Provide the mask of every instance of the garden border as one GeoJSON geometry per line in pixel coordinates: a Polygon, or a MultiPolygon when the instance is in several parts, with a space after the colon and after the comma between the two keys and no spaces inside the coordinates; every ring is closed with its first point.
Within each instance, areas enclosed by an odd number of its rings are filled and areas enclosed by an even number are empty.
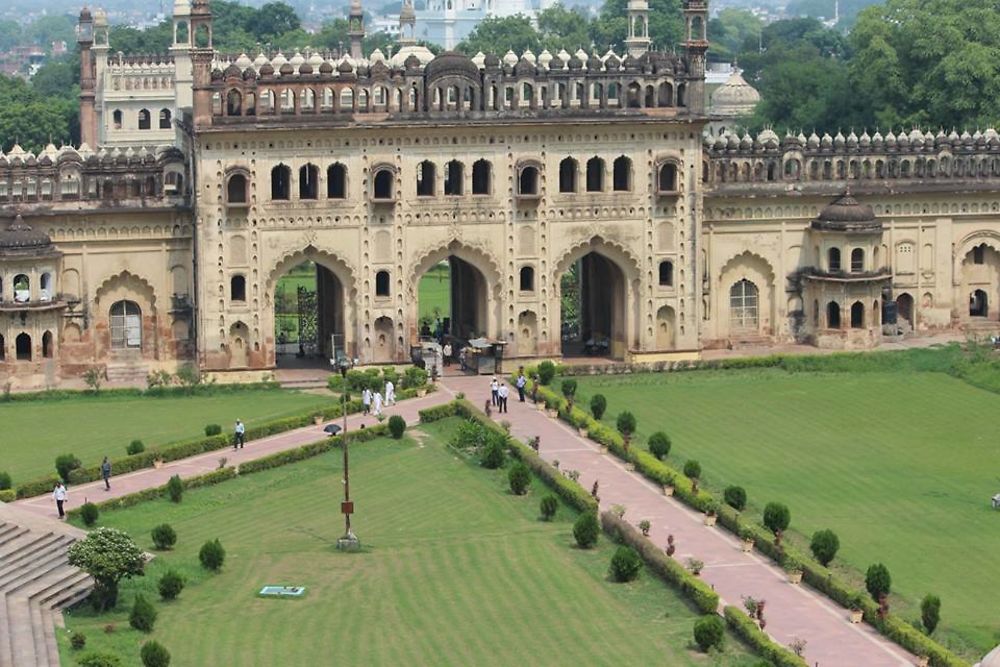
{"type": "MultiPolygon", "coordinates": [[[[692,508],[703,512],[712,506],[717,511],[719,524],[737,536],[748,529],[753,533],[757,549],[778,565],[785,558],[793,558],[803,565],[803,581],[847,609],[859,593],[836,577],[834,573],[803,553],[776,545],[770,533],[753,523],[741,523],[739,512],[717,500],[713,494],[700,488],[694,493],[690,480],[680,472],[640,448],[625,449],[624,442],[620,435],[576,406],[570,408],[567,400],[557,395],[554,390],[531,379],[527,388],[534,401],[544,401],[547,409],[556,410],[560,419],[579,429],[586,429],[589,438],[603,445],[618,458],[630,463],[646,478],[664,486],[674,486],[674,496],[692,508]]],[[[889,640],[920,657],[927,656],[934,667],[971,667],[969,663],[931,638],[924,635],[901,619],[892,615],[880,619],[878,607],[869,596],[861,594],[863,601],[864,620],[889,640]]]]}

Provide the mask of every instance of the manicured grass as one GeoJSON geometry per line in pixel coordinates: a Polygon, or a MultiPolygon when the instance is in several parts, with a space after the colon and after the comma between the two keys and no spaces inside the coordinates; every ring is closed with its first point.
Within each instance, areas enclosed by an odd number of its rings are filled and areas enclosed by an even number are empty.
{"type": "MultiPolygon", "coordinates": [[[[179,534],[175,551],[158,554],[145,576],[124,587],[119,611],[97,618],[86,608],[67,616],[68,628],[86,633],[89,648],[112,648],[127,656],[126,665],[138,665],[138,645],[146,638],[127,626],[127,612],[136,590],[157,598],[153,584],[169,566],[189,577],[189,584],[175,603],[156,603],[160,616],[152,636],[169,648],[177,665],[298,665],[335,664],[378,665],[751,665],[755,662],[732,637],[723,655],[706,657],[689,651],[695,615],[670,589],[647,573],[633,584],[614,584],[606,580],[612,545],[604,538],[599,549],[584,552],[572,546],[572,512],[563,505],[552,524],[538,520],[539,499],[546,491],[536,479],[528,496],[516,497],[507,491],[506,471],[488,471],[444,448],[439,437],[458,423],[452,419],[426,427],[428,435],[400,441],[381,439],[351,448],[351,487],[356,506],[353,527],[366,546],[364,554],[336,553],[333,543],[342,532],[340,452],[186,493],[180,505],[157,501],[102,515],[100,523],[126,529],[150,550],[149,528],[168,521],[179,534]],[[206,575],[197,564],[197,552],[204,541],[218,537],[227,551],[226,564],[219,575],[206,575]],[[304,585],[307,595],[301,600],[265,600],[254,595],[265,584],[304,585]],[[115,623],[115,633],[103,633],[106,623],[115,623]]],[[[65,658],[71,653],[64,633],[59,640],[65,658]]]]}
{"type": "Polygon", "coordinates": [[[450,278],[450,268],[446,265],[438,265],[430,269],[421,277],[418,288],[419,318],[429,317],[432,321],[432,331],[436,308],[442,318],[450,316],[451,309],[450,292],[451,287],[450,278]]]}
{"type": "Polygon", "coordinates": [[[943,599],[941,632],[984,652],[1000,642],[1000,622],[996,592],[1000,590],[1000,513],[989,508],[989,498],[1000,490],[1000,449],[993,422],[1000,406],[1000,397],[939,372],[791,373],[774,370],[631,375],[626,377],[579,377],[578,404],[587,408],[591,395],[602,392],[609,402],[604,421],[613,426],[618,413],[628,408],[638,417],[638,442],[644,443],[651,432],[664,429],[674,442],[669,459],[679,469],[689,457],[701,461],[706,485],[720,491],[727,483],[745,486],[753,506],[746,513],[759,520],[761,508],[770,500],[785,502],[791,508],[793,528],[806,536],[821,528],[831,528],[841,537],[840,556],[856,574],[879,560],[890,568],[894,590],[903,596],[893,604],[909,618],[917,619],[919,599],[931,591],[943,599]]]}
{"type": "Polygon", "coordinates": [[[219,423],[226,432],[239,417],[249,426],[280,416],[302,411],[327,403],[332,399],[311,394],[282,390],[247,390],[201,396],[140,397],[107,396],[0,403],[0,421],[3,425],[3,442],[0,469],[8,471],[16,484],[54,472],[54,460],[60,454],[71,453],[79,457],[85,466],[98,464],[103,456],[125,457],[127,445],[134,439],[140,439],[148,447],[203,435],[206,423],[219,423]]]}

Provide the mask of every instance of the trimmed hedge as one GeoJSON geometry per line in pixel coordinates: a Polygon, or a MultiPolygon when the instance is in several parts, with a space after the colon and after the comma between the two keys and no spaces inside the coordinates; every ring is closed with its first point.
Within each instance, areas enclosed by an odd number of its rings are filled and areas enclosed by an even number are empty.
{"type": "Polygon", "coordinates": [[[664,553],[630,524],[610,512],[603,512],[600,517],[603,529],[611,538],[632,547],[638,552],[649,569],[672,586],[693,603],[701,613],[717,613],[719,602],[719,596],[707,583],[692,574],[678,562],[664,553]]]}
{"type": "MultiPolygon", "coordinates": [[[[221,434],[216,436],[204,437],[179,442],[160,448],[153,448],[136,455],[112,460],[114,474],[119,475],[153,466],[153,462],[158,458],[168,462],[230,447],[232,443],[230,434],[221,434]]],[[[272,420],[246,429],[246,437],[248,441],[312,425],[316,414],[321,414],[325,421],[343,416],[341,403],[337,402],[326,408],[304,411],[289,417],[272,420]]],[[[17,487],[17,499],[42,495],[51,492],[58,478],[53,474],[42,479],[27,482],[17,487]]],[[[72,470],[69,480],[70,484],[80,484],[101,479],[100,465],[72,470]]],[[[347,402],[348,415],[362,411],[362,402],[358,399],[347,402]]],[[[417,396],[417,389],[404,389],[396,392],[399,401],[417,396]]],[[[419,388],[428,392],[436,390],[432,384],[419,388]]]]}
{"type": "Polygon", "coordinates": [[[774,641],[752,620],[741,610],[733,606],[726,606],[723,611],[724,618],[731,629],[734,633],[753,648],[754,652],[766,659],[776,667],[808,667],[808,663],[788,649],[774,641]]]}
{"type": "MultiPolygon", "coordinates": [[[[842,581],[808,555],[797,551],[784,544],[780,550],[774,545],[774,535],[764,527],[741,522],[740,513],[729,506],[718,503],[713,495],[701,487],[696,494],[692,492],[691,481],[680,472],[656,458],[646,450],[636,447],[625,451],[621,435],[576,407],[569,411],[567,402],[548,388],[538,384],[529,384],[529,393],[536,390],[539,401],[544,401],[548,408],[558,409],[560,418],[577,428],[586,428],[590,439],[608,447],[609,451],[622,460],[633,463],[636,469],[647,478],[659,484],[675,486],[674,496],[692,508],[702,511],[713,505],[717,508],[718,524],[738,536],[745,530],[754,534],[756,548],[775,562],[780,564],[785,557],[793,558],[803,565],[804,582],[846,608],[850,607],[858,592],[842,581]]],[[[892,614],[884,621],[878,619],[878,606],[867,596],[863,597],[864,618],[882,634],[905,649],[919,655],[928,655],[934,667],[968,667],[969,663],[963,661],[943,646],[892,614]]],[[[616,517],[610,517],[628,528],[633,534],[641,536],[636,530],[616,517]]],[[[785,365],[793,359],[776,358],[776,363],[766,365],[785,365]]],[[[639,549],[650,568],[659,572],[646,556],[643,550],[639,549]]],[[[690,576],[686,571],[664,554],[663,558],[690,576]]],[[[653,555],[660,554],[659,550],[653,547],[653,555]]]]}
{"type": "Polygon", "coordinates": [[[5,503],[13,502],[17,498],[15,490],[11,489],[0,490],[0,502],[5,503]]]}

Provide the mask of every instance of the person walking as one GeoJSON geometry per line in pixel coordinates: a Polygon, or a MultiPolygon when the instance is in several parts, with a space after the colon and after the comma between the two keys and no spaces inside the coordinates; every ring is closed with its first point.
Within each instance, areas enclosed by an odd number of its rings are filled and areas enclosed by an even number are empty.
{"type": "Polygon", "coordinates": [[[107,456],[105,456],[101,465],[101,474],[106,487],[106,491],[110,491],[110,484],[109,482],[111,474],[111,465],[109,460],[107,456]]]}
{"type": "Polygon", "coordinates": [[[446,342],[443,347],[443,363],[445,367],[450,366],[451,362],[452,352],[452,347],[450,342],[446,342]]]}
{"type": "Polygon", "coordinates": [[[516,381],[516,387],[518,391],[519,397],[519,402],[525,402],[525,396],[526,378],[524,375],[523,368],[519,369],[519,374],[516,381]]]}
{"type": "Polygon", "coordinates": [[[234,433],[234,442],[233,449],[235,450],[238,448],[242,449],[244,447],[245,439],[245,427],[241,420],[237,419],[235,424],[234,433]]]}
{"type": "Polygon", "coordinates": [[[376,417],[379,417],[382,413],[383,403],[383,399],[381,393],[375,392],[372,400],[374,408],[373,407],[373,412],[376,417]]]}
{"type": "Polygon", "coordinates": [[[499,412],[502,413],[507,413],[507,402],[509,394],[509,389],[505,383],[501,383],[501,384],[498,390],[499,412]]]}
{"type": "Polygon", "coordinates": [[[372,394],[371,390],[366,386],[362,392],[363,415],[367,415],[370,413],[370,409],[372,400],[372,394]]]}
{"type": "Polygon", "coordinates": [[[393,382],[391,380],[387,380],[385,384],[385,405],[388,406],[394,405],[396,401],[395,398],[395,391],[393,382]]]}
{"type": "Polygon", "coordinates": [[[53,497],[56,503],[59,517],[61,519],[65,519],[64,503],[68,502],[68,493],[63,483],[61,481],[56,483],[53,493],[53,497]]]}
{"type": "Polygon", "coordinates": [[[499,384],[496,376],[493,376],[490,384],[492,405],[498,407],[499,405],[498,401],[499,397],[499,384]]]}

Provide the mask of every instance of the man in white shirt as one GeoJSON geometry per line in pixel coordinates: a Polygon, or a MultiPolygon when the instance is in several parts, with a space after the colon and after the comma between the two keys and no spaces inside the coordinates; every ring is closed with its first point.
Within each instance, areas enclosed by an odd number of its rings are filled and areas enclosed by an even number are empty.
{"type": "Polygon", "coordinates": [[[385,384],[385,405],[390,406],[395,404],[395,396],[394,385],[391,380],[387,380],[385,384]]]}
{"type": "Polygon", "coordinates": [[[518,377],[516,381],[516,387],[518,391],[519,395],[519,402],[525,402],[525,393],[526,379],[524,375],[523,369],[520,369],[518,377]]]}
{"type": "Polygon", "coordinates": [[[56,503],[59,517],[61,519],[65,519],[64,504],[68,499],[68,493],[62,482],[59,482],[54,486],[53,497],[56,503]]]}
{"type": "Polygon", "coordinates": [[[379,392],[375,392],[372,400],[374,408],[373,409],[373,414],[377,417],[382,414],[383,400],[382,396],[379,392]]]}
{"type": "Polygon", "coordinates": [[[362,392],[363,415],[368,415],[370,411],[370,408],[372,400],[372,391],[368,388],[366,386],[362,392]]]}
{"type": "Polygon", "coordinates": [[[499,410],[500,413],[507,413],[507,402],[509,394],[509,390],[506,384],[502,383],[497,390],[499,410]]]}
{"type": "Polygon", "coordinates": [[[238,418],[235,423],[234,436],[234,443],[233,448],[234,450],[238,448],[242,449],[245,441],[245,426],[238,418]]]}
{"type": "Polygon", "coordinates": [[[498,396],[499,384],[495,375],[491,381],[490,385],[491,393],[491,401],[493,406],[499,406],[499,394],[498,396]]]}

